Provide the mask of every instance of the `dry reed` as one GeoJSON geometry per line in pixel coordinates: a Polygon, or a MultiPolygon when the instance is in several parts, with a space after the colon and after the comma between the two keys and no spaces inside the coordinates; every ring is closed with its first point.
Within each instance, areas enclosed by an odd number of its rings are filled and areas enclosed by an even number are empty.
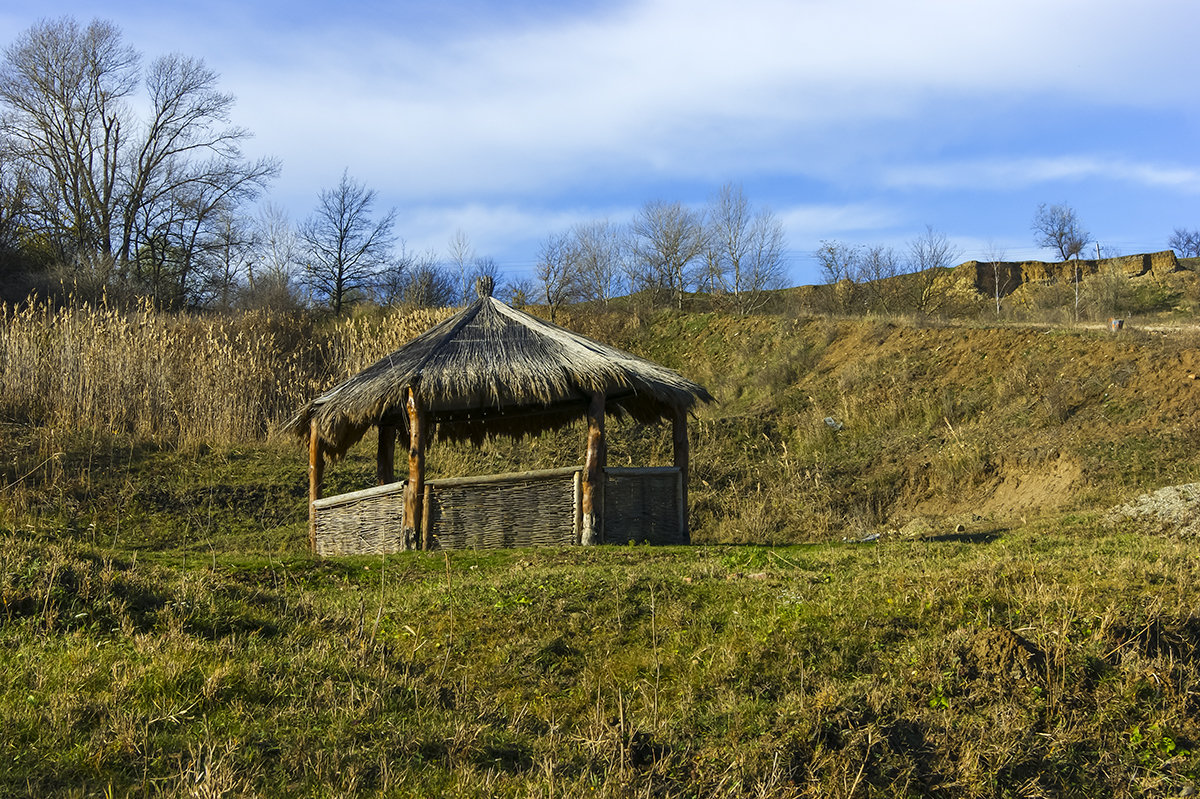
{"type": "Polygon", "coordinates": [[[35,301],[19,309],[0,310],[0,417],[61,427],[107,430],[167,443],[229,444],[264,439],[302,403],[406,342],[449,312],[421,311],[356,317],[322,325],[303,315],[265,311],[221,316],[161,313],[144,303],[127,312],[104,303],[57,306],[35,301]]]}

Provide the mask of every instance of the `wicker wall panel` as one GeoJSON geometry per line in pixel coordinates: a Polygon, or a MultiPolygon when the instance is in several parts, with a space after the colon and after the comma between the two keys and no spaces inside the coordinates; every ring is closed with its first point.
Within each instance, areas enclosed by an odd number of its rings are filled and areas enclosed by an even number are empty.
{"type": "Polygon", "coordinates": [[[405,482],[400,482],[373,489],[335,496],[314,502],[317,551],[320,556],[364,554],[399,551],[406,548],[403,536],[404,492],[405,482]]]}
{"type": "Polygon", "coordinates": [[[556,470],[541,474],[533,473],[476,483],[431,481],[430,507],[426,508],[435,546],[442,549],[461,549],[533,546],[567,546],[578,542],[574,470],[556,470]]]}
{"type": "MultiPolygon", "coordinates": [[[[580,511],[579,468],[566,468],[546,471],[429,481],[425,512],[436,549],[460,549],[574,545],[579,542],[580,511]]],[[[682,529],[681,476],[677,467],[654,468],[607,468],[603,499],[604,542],[617,544],[646,541],[653,544],[684,544],[682,529]]],[[[327,556],[394,552],[414,547],[416,542],[403,540],[404,481],[315,501],[317,554],[327,556]]]]}
{"type": "Polygon", "coordinates": [[[678,467],[607,469],[604,493],[604,543],[623,544],[632,541],[663,545],[684,543],[681,500],[681,473],[678,467]]]}

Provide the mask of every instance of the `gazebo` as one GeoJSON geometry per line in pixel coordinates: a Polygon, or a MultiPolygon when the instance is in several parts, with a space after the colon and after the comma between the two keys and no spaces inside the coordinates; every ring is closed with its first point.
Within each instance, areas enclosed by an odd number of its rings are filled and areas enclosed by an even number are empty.
{"type": "Polygon", "coordinates": [[[391,354],[306,404],[286,425],[309,443],[310,545],[320,555],[421,549],[619,542],[688,543],[687,486],[689,452],[687,416],[697,402],[713,401],[707,390],[670,369],[590,339],[513,308],[491,296],[494,282],[486,276],[477,282],[479,299],[391,354]],[[425,453],[431,439],[481,442],[487,436],[521,436],[569,425],[584,416],[588,422],[583,465],[547,470],[426,481],[425,453]],[[672,423],[674,459],[672,466],[611,469],[606,464],[605,416],[625,416],[644,423],[672,423]],[[377,487],[331,497],[321,496],[325,461],[339,458],[373,428],[378,429],[377,487]],[[395,482],[394,465],[396,440],[408,451],[408,479],[395,482]]]}

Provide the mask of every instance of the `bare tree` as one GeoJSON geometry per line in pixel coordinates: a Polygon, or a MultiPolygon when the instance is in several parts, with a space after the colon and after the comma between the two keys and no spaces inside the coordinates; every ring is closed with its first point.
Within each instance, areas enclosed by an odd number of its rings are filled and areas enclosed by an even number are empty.
{"type": "Polygon", "coordinates": [[[538,259],[535,269],[540,297],[547,307],[551,321],[555,320],[557,310],[566,303],[578,300],[581,295],[580,249],[574,236],[560,233],[550,235],[540,243],[538,259]]]}
{"type": "Polygon", "coordinates": [[[382,304],[389,305],[401,304],[413,307],[444,307],[458,302],[459,282],[439,261],[437,254],[431,250],[424,253],[409,252],[402,240],[399,249],[377,273],[374,285],[376,300],[382,304]]]}
{"type": "Polygon", "coordinates": [[[439,262],[435,254],[431,252],[416,258],[405,268],[405,280],[402,298],[404,303],[416,307],[444,307],[458,302],[459,292],[457,277],[449,273],[439,262]]]}
{"type": "Polygon", "coordinates": [[[1113,260],[1109,260],[1098,266],[1097,272],[1088,282],[1085,287],[1084,298],[1085,311],[1089,312],[1093,319],[1102,319],[1106,317],[1121,316],[1130,305],[1133,295],[1133,286],[1119,263],[1113,260]]]}
{"type": "Polygon", "coordinates": [[[885,245],[875,245],[861,251],[854,266],[855,272],[855,282],[861,287],[869,308],[884,314],[892,313],[897,310],[897,301],[900,295],[897,279],[903,272],[903,267],[899,256],[893,248],[885,245]]]}
{"type": "Polygon", "coordinates": [[[23,175],[19,174],[4,141],[0,138],[0,302],[14,302],[24,298],[32,288],[35,274],[45,267],[36,256],[36,247],[30,245],[33,231],[29,209],[29,190],[28,182],[23,175]]]}
{"type": "Polygon", "coordinates": [[[582,299],[599,301],[605,305],[621,290],[626,259],[628,255],[628,245],[625,233],[620,226],[605,220],[577,225],[573,230],[574,244],[578,261],[579,292],[582,299]]]}
{"type": "Polygon", "coordinates": [[[27,178],[19,172],[19,168],[12,156],[11,149],[0,138],[0,252],[14,252],[20,244],[22,232],[31,229],[31,221],[29,215],[29,197],[30,187],[27,178]]]}
{"type": "Polygon", "coordinates": [[[961,256],[961,252],[944,233],[937,231],[930,225],[926,225],[925,232],[908,243],[909,258],[908,271],[914,276],[910,278],[912,290],[912,305],[915,309],[924,313],[935,312],[942,304],[944,298],[938,291],[938,278],[943,271],[952,267],[961,256]]]}
{"type": "Polygon", "coordinates": [[[304,250],[306,279],[315,293],[327,300],[335,314],[340,314],[347,302],[370,291],[379,271],[387,265],[392,254],[395,208],[377,218],[373,217],[372,210],[376,197],[375,191],[352,180],[346,171],[336,187],[321,191],[317,209],[300,228],[299,236],[304,250]]]}
{"type": "Polygon", "coordinates": [[[508,282],[505,288],[506,302],[514,307],[523,308],[531,303],[538,290],[532,279],[522,277],[508,282]]]}
{"type": "MultiPolygon", "coordinates": [[[[136,231],[134,239],[138,246],[126,272],[126,279],[132,288],[150,294],[160,305],[177,306],[203,301],[210,251],[224,246],[228,240],[230,217],[242,218],[238,211],[244,202],[257,196],[258,188],[254,179],[229,175],[226,182],[216,179],[183,183],[175,186],[168,196],[152,204],[142,205],[140,214],[133,220],[136,231]],[[156,252],[166,258],[160,262],[151,254],[156,252]]],[[[245,237],[254,234],[248,226],[239,221],[237,227],[246,228],[245,237]]]]}
{"type": "Polygon", "coordinates": [[[910,310],[928,313],[937,309],[943,301],[937,290],[938,277],[959,258],[959,251],[945,235],[927,226],[925,232],[907,244],[907,259],[887,244],[865,247],[825,239],[814,255],[819,265],[824,282],[829,285],[830,309],[844,313],[868,308],[886,314],[910,310]]]}
{"type": "Polygon", "coordinates": [[[279,308],[294,308],[299,302],[293,283],[295,274],[301,260],[301,250],[298,235],[284,209],[269,203],[261,207],[254,221],[254,235],[255,249],[247,265],[246,283],[241,294],[240,303],[243,307],[256,308],[272,307],[279,308]]]}
{"type": "Polygon", "coordinates": [[[861,256],[861,247],[834,240],[821,240],[819,249],[812,254],[819,264],[821,277],[824,283],[835,284],[845,280],[855,280],[858,273],[858,262],[861,256]]]}
{"type": "Polygon", "coordinates": [[[260,210],[255,220],[258,249],[255,260],[251,263],[248,278],[251,290],[257,280],[272,274],[281,274],[291,278],[300,260],[300,243],[297,232],[290,219],[286,210],[279,206],[267,203],[260,210]]]}
{"type": "Polygon", "coordinates": [[[823,282],[829,286],[829,302],[827,308],[829,312],[847,313],[853,308],[858,294],[857,282],[862,251],[860,247],[835,240],[822,240],[819,249],[812,255],[818,262],[823,282]]]}
{"type": "Polygon", "coordinates": [[[21,34],[7,50],[0,71],[0,100],[7,110],[2,119],[3,133],[15,144],[17,156],[39,175],[37,209],[45,226],[59,234],[65,251],[82,250],[114,255],[112,235],[127,128],[132,124],[126,101],[138,88],[139,54],[121,42],[121,32],[109,22],[94,21],[84,30],[68,17],[55,21],[43,21],[21,34]]]}
{"type": "Polygon", "coordinates": [[[1058,254],[1064,263],[1073,257],[1077,258],[1085,246],[1092,241],[1090,234],[1083,229],[1073,208],[1065,204],[1047,205],[1042,203],[1033,219],[1032,228],[1035,234],[1035,243],[1039,246],[1053,250],[1058,254]]]}
{"type": "Polygon", "coordinates": [[[679,202],[652,201],[643,206],[631,225],[633,240],[632,247],[637,270],[634,276],[639,288],[645,288],[674,297],[678,308],[682,309],[684,292],[692,285],[691,264],[705,251],[706,235],[702,216],[688,209],[679,202]]]}
{"type": "Polygon", "coordinates": [[[1168,247],[1174,250],[1179,257],[1191,258],[1200,257],[1200,231],[1193,229],[1176,228],[1168,241],[1168,247]]]}
{"type": "Polygon", "coordinates": [[[739,313],[748,313],[760,307],[764,301],[766,291],[780,287],[783,282],[785,241],[782,223],[767,209],[754,211],[739,185],[725,184],[713,199],[708,213],[707,260],[712,277],[730,297],[739,313]]]}
{"type": "Polygon", "coordinates": [[[0,130],[12,144],[33,188],[31,208],[41,228],[56,242],[61,258],[112,262],[122,278],[151,276],[157,286],[169,274],[181,291],[192,283],[193,258],[203,246],[202,239],[221,225],[213,219],[256,196],[279,171],[273,159],[243,160],[239,145],[250,134],[227,124],[234,98],[216,89],[217,76],[200,61],[175,54],[154,60],[143,77],[147,96],[141,103],[136,96],[143,79],[140,54],[122,42],[121,32],[111,23],[96,20],[84,28],[69,18],[35,24],[6,49],[0,69],[0,130]],[[134,108],[147,107],[149,117],[138,120],[134,108]],[[154,265],[154,255],[171,259],[154,265]]]}
{"type": "Polygon", "coordinates": [[[457,279],[457,302],[468,304],[471,300],[470,269],[475,257],[474,251],[467,235],[463,230],[457,228],[448,243],[448,262],[457,279]]]}
{"type": "Polygon", "coordinates": [[[225,210],[217,216],[212,227],[212,231],[198,257],[202,285],[200,297],[202,304],[216,307],[222,310],[230,310],[241,293],[253,269],[252,265],[258,251],[257,231],[243,218],[225,210]]]}
{"type": "Polygon", "coordinates": [[[1043,203],[1039,207],[1033,221],[1033,230],[1037,235],[1036,244],[1056,251],[1064,263],[1074,257],[1075,261],[1072,271],[1072,279],[1074,286],[1074,318],[1077,322],[1079,318],[1081,270],[1078,262],[1081,251],[1091,240],[1090,234],[1083,230],[1073,208],[1064,204],[1048,206],[1043,203]]]}
{"type": "Polygon", "coordinates": [[[376,301],[383,305],[402,304],[409,277],[408,273],[418,256],[409,252],[404,241],[400,240],[392,255],[381,267],[376,274],[374,282],[374,292],[376,301]]]}
{"type": "MultiPolygon", "coordinates": [[[[245,200],[253,200],[278,171],[277,163],[269,159],[246,163],[242,158],[240,144],[250,135],[245,129],[226,125],[235,98],[216,89],[217,77],[202,61],[170,54],[152,62],[145,81],[151,100],[152,116],[137,149],[125,197],[126,209],[183,202],[197,218],[210,213],[230,212],[245,200]]],[[[123,215],[120,260],[126,259],[137,238],[134,216],[127,210],[123,215]]]]}
{"type": "Polygon", "coordinates": [[[477,298],[478,279],[482,277],[490,278],[493,294],[500,297],[504,291],[505,280],[499,265],[492,256],[478,256],[473,259],[468,275],[469,295],[466,299],[472,302],[477,298]]]}
{"type": "Polygon", "coordinates": [[[707,294],[714,300],[724,300],[727,290],[724,278],[724,269],[719,250],[712,247],[710,238],[709,244],[704,251],[693,276],[697,290],[701,293],[707,294]]]}
{"type": "Polygon", "coordinates": [[[992,273],[992,286],[995,303],[995,312],[998,317],[1002,309],[1001,300],[1008,292],[1011,286],[1012,274],[1005,260],[1006,256],[1004,249],[994,242],[989,242],[984,256],[986,262],[990,265],[992,273]]]}
{"type": "Polygon", "coordinates": [[[932,269],[944,269],[953,266],[955,261],[961,257],[961,252],[944,233],[937,231],[931,226],[927,225],[924,233],[913,240],[908,244],[910,269],[917,271],[932,269]]]}

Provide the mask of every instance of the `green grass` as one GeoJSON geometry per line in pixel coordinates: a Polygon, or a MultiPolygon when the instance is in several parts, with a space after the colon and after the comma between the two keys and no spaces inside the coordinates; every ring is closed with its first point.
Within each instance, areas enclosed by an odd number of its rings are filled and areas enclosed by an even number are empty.
{"type": "Polygon", "coordinates": [[[399,555],[317,562],[301,557],[220,557],[183,568],[74,543],[4,535],[1,718],[7,734],[0,747],[0,791],[6,795],[187,795],[421,795],[908,796],[1104,795],[1177,789],[1195,782],[1199,626],[1193,614],[1200,565],[1186,542],[1096,529],[1093,519],[1083,517],[1016,530],[995,529],[861,545],[642,547],[399,555]],[[1030,647],[1016,656],[994,645],[995,630],[1014,630],[1030,647]]]}
{"type": "MultiPolygon", "coordinates": [[[[1200,705],[1200,564],[1193,541],[1099,522],[1103,509],[1149,488],[1197,479],[1195,384],[1178,376],[1194,353],[1173,339],[1031,329],[925,328],[891,322],[669,314],[589,320],[610,341],[667,363],[706,383],[720,399],[693,422],[692,548],[615,547],[439,553],[317,561],[307,554],[305,455],[297,445],[273,439],[211,446],[88,428],[65,429],[12,419],[0,425],[0,774],[0,796],[924,796],[965,797],[1173,795],[1197,787],[1200,705]],[[986,501],[1006,479],[1032,501],[1034,480],[1058,464],[1078,469],[1060,504],[990,512],[986,501]],[[848,543],[872,531],[883,533],[876,543],[848,543]]],[[[480,450],[435,444],[428,459],[431,477],[579,463],[583,432],[570,429],[524,442],[493,441],[480,450]]],[[[612,423],[609,458],[615,466],[670,461],[670,433],[660,428],[612,423]]],[[[327,471],[327,494],[372,484],[374,454],[365,446],[327,471]]]]}

